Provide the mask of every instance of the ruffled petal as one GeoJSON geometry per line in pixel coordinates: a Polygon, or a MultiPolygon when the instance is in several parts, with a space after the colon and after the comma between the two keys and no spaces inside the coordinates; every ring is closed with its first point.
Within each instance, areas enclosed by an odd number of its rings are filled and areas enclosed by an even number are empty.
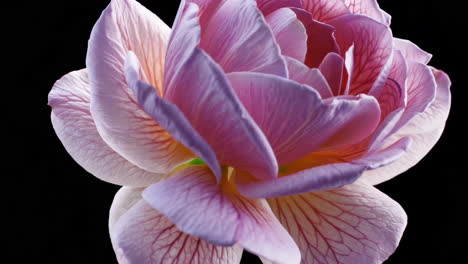
{"type": "Polygon", "coordinates": [[[338,96],[341,92],[342,82],[343,78],[344,60],[338,53],[330,52],[325,56],[323,60],[319,66],[320,71],[326,79],[334,96],[338,96]]]}
{"type": "Polygon", "coordinates": [[[176,224],[178,228],[190,234],[219,245],[228,246],[236,243],[248,251],[278,263],[300,263],[299,251],[289,235],[279,223],[272,213],[265,200],[253,200],[238,195],[228,179],[229,175],[224,175],[225,179],[221,186],[217,185],[214,176],[206,166],[190,166],[175,174],[169,179],[158,184],[152,185],[143,192],[143,196],[146,201],[176,224]]]}
{"type": "Polygon", "coordinates": [[[159,89],[157,93],[162,94],[163,70],[165,51],[170,30],[158,17],[133,0],[113,0],[102,14],[93,29],[89,42],[87,57],[86,61],[91,89],[91,111],[98,131],[104,141],[118,153],[136,165],[146,170],[161,173],[168,173],[177,165],[193,157],[193,154],[180,144],[174,141],[171,136],[148,116],[133,99],[125,79],[124,68],[125,59],[129,50],[133,51],[141,62],[146,81],[159,89]]]}
{"type": "Polygon", "coordinates": [[[432,56],[432,55],[426,52],[413,43],[408,40],[396,38],[394,38],[394,44],[395,48],[401,52],[407,61],[411,61],[426,64],[431,60],[432,56]]]}
{"type": "Polygon", "coordinates": [[[268,73],[286,77],[287,73],[286,65],[281,55],[280,49],[262,14],[257,8],[254,0],[231,0],[222,2],[211,18],[207,26],[203,30],[201,45],[199,46],[204,50],[223,68],[226,73],[243,71],[268,73]]]}
{"type": "Polygon", "coordinates": [[[389,25],[391,21],[391,17],[379,7],[377,0],[342,0],[348,8],[352,14],[364,15],[374,19],[384,24],[389,25]]]}
{"type": "Polygon", "coordinates": [[[242,254],[242,248],[236,245],[231,247],[224,247],[213,245],[208,242],[185,233],[181,231],[168,219],[141,199],[141,189],[137,189],[124,187],[117,193],[111,208],[110,215],[110,229],[111,239],[117,258],[119,264],[156,264],[163,263],[184,264],[188,263],[201,264],[239,264],[242,254]]]}
{"type": "Polygon", "coordinates": [[[289,75],[289,79],[297,82],[303,84],[307,85],[313,88],[320,94],[321,98],[325,99],[334,96],[325,78],[319,69],[311,69],[306,66],[302,63],[292,58],[286,57],[286,61],[288,66],[289,75]]]}
{"type": "Polygon", "coordinates": [[[361,183],[357,183],[337,189],[272,199],[267,199],[277,217],[293,237],[301,250],[303,263],[382,263],[392,254],[398,245],[407,223],[407,216],[399,204],[375,188],[361,183]]]}
{"type": "Polygon", "coordinates": [[[265,18],[272,31],[283,55],[291,57],[301,62],[304,62],[307,51],[307,38],[308,38],[305,27],[298,19],[295,13],[290,8],[282,8],[273,12],[265,18]]]}
{"type": "Polygon", "coordinates": [[[223,165],[228,165],[248,170],[258,178],[275,178],[277,171],[277,165],[275,156],[265,136],[260,129],[250,117],[247,111],[238,100],[223,71],[204,51],[197,47],[197,42],[199,38],[199,30],[185,31],[184,28],[191,27],[196,28],[197,20],[197,7],[193,4],[189,4],[184,15],[174,30],[174,35],[169,46],[167,61],[171,63],[167,65],[166,92],[164,98],[177,106],[191,123],[197,132],[205,139],[215,152],[219,161],[223,165]]]}
{"type": "Polygon", "coordinates": [[[370,135],[374,130],[379,122],[380,114],[379,108],[375,99],[367,96],[343,98],[331,98],[323,101],[318,93],[309,87],[275,76],[256,73],[233,73],[228,75],[238,97],[265,134],[273,149],[280,165],[287,164],[303,157],[312,152],[322,149],[337,148],[358,142],[370,135]]]}
{"type": "Polygon", "coordinates": [[[136,166],[118,154],[104,142],[97,130],[93,119],[90,112],[90,90],[87,72],[84,68],[83,70],[72,72],[66,75],[56,82],[50,93],[48,98],[49,104],[52,108],[52,113],[51,117],[53,126],[58,136],[67,151],[75,160],[79,164],[86,170],[101,180],[120,185],[141,186],[147,186],[165,177],[165,175],[146,171],[136,166]]]}
{"type": "Polygon", "coordinates": [[[434,101],[424,112],[417,115],[404,127],[394,135],[388,139],[388,142],[394,142],[403,137],[410,136],[413,142],[412,146],[408,149],[406,154],[393,163],[378,169],[368,171],[363,175],[363,179],[372,184],[378,184],[394,177],[409,169],[420,161],[432,148],[438,140],[443,132],[450,108],[451,100],[450,88],[451,84],[449,77],[443,72],[432,68],[437,84],[437,94],[434,101]]]}

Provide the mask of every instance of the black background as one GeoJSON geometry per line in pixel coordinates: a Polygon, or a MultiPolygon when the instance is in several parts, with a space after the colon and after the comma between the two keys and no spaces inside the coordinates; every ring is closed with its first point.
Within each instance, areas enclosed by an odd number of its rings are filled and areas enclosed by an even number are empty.
{"type": "MultiPolygon", "coordinates": [[[[2,45],[6,44],[2,56],[4,126],[2,130],[6,132],[4,155],[8,157],[2,175],[4,200],[2,218],[8,220],[3,229],[7,236],[6,259],[12,259],[4,263],[71,263],[116,263],[107,231],[108,208],[118,187],[101,181],[86,172],[68,155],[53,131],[50,121],[50,109],[47,105],[47,94],[56,80],[70,71],[84,68],[87,42],[93,25],[108,2],[103,0],[83,0],[79,1],[39,1],[14,7],[2,6],[2,45]]],[[[380,0],[381,7],[392,15],[392,28],[394,36],[411,40],[434,56],[430,64],[447,72],[452,80],[452,108],[446,129],[441,139],[429,154],[417,165],[396,178],[377,187],[399,202],[408,213],[409,223],[399,247],[386,263],[466,263],[466,241],[467,229],[462,214],[466,209],[466,188],[463,182],[468,175],[464,169],[467,161],[465,128],[468,99],[466,92],[468,82],[466,44],[467,27],[465,11],[459,0],[380,0]]],[[[176,13],[179,1],[139,1],[170,25],[176,13]]],[[[260,263],[255,256],[245,253],[241,263],[260,263]]]]}

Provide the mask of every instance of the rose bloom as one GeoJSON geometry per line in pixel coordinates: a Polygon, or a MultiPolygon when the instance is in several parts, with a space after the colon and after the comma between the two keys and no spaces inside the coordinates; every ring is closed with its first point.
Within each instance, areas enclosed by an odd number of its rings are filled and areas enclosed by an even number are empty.
{"type": "Polygon", "coordinates": [[[109,227],[111,239],[119,263],[239,263],[244,249],[261,257],[263,263],[381,263],[394,252],[405,228],[407,217],[400,205],[372,186],[400,174],[417,163],[434,145],[443,131],[450,105],[450,80],[446,74],[426,65],[432,56],[408,41],[392,37],[390,18],[374,0],[195,0],[182,1],[172,30],[157,17],[134,0],[113,0],[96,23],[90,37],[85,69],[69,73],[57,81],[49,95],[54,129],[69,153],[83,168],[100,179],[123,186],[116,195],[110,211],[109,227]]]}

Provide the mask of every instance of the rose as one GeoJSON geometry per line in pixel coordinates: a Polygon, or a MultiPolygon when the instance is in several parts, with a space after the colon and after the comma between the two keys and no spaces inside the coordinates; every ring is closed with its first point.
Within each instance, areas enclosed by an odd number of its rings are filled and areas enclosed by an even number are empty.
{"type": "Polygon", "coordinates": [[[275,263],[371,263],[382,262],[395,250],[406,224],[406,216],[400,205],[371,186],[396,176],[417,163],[433,146],[442,132],[450,104],[450,82],[446,74],[426,65],[431,56],[408,41],[392,38],[388,17],[373,0],[350,1],[298,0],[257,1],[257,7],[253,0],[199,0],[181,4],[172,32],[164,23],[133,0],[114,0],[97,21],[90,39],[86,69],[68,74],[55,84],[49,96],[54,128],[67,150],[80,165],[100,179],[124,186],[117,194],[111,209],[109,222],[112,241],[120,263],[238,263],[243,248],[275,263]]]}

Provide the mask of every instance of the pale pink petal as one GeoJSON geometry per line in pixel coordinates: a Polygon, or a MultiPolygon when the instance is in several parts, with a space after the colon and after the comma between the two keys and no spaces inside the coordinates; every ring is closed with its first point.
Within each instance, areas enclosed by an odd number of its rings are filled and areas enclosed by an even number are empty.
{"type": "Polygon", "coordinates": [[[298,19],[293,11],[288,8],[281,8],[266,16],[266,20],[272,31],[283,55],[291,57],[302,62],[304,62],[307,51],[307,35],[305,27],[298,19]]]}
{"type": "Polygon", "coordinates": [[[190,234],[219,245],[229,246],[237,243],[245,249],[253,253],[279,263],[300,263],[300,255],[296,246],[288,234],[273,215],[265,200],[253,200],[238,195],[228,179],[229,175],[224,175],[225,179],[221,186],[217,185],[214,176],[206,166],[190,166],[175,174],[169,179],[158,184],[152,185],[143,192],[143,196],[146,201],[176,224],[178,228],[190,234]]]}
{"type": "Polygon", "coordinates": [[[378,184],[394,177],[407,170],[416,164],[429,152],[439,139],[444,129],[450,108],[451,100],[450,88],[451,84],[449,77],[444,72],[432,69],[434,75],[437,83],[437,94],[433,103],[422,113],[417,115],[404,127],[387,141],[394,142],[403,137],[407,136],[411,137],[413,142],[412,146],[408,149],[407,154],[398,159],[396,162],[378,169],[368,171],[362,176],[366,181],[372,184],[378,184]]]}
{"type": "Polygon", "coordinates": [[[265,136],[239,101],[220,67],[203,51],[196,47],[198,36],[190,36],[190,34],[197,34],[196,31],[185,32],[180,30],[189,25],[197,24],[196,9],[194,4],[189,4],[186,10],[174,32],[174,37],[169,45],[167,61],[171,63],[167,66],[165,99],[178,106],[195,129],[208,143],[215,152],[220,163],[247,170],[259,178],[275,178],[277,173],[277,165],[275,156],[265,136]],[[184,58],[179,61],[174,58],[184,58]]]}
{"type": "Polygon", "coordinates": [[[317,92],[309,87],[276,76],[257,73],[230,73],[229,79],[242,103],[265,134],[273,149],[280,165],[287,164],[303,157],[320,148],[335,148],[356,143],[370,135],[376,127],[379,121],[380,115],[378,104],[374,98],[365,96],[347,99],[333,98],[322,100],[317,92]]]}
{"type": "Polygon", "coordinates": [[[321,263],[334,264],[347,263],[351,264],[364,263],[382,263],[393,253],[398,245],[407,223],[407,216],[399,204],[375,188],[361,183],[355,183],[338,189],[316,192],[300,195],[269,199],[268,201],[277,217],[293,237],[301,249],[302,257],[302,263],[321,263]]]}
{"type": "Polygon", "coordinates": [[[131,95],[125,79],[124,68],[125,59],[129,50],[133,50],[141,62],[146,80],[158,89],[162,89],[164,59],[166,46],[170,30],[161,20],[152,13],[133,0],[113,0],[102,14],[93,29],[89,42],[87,57],[86,61],[91,89],[91,111],[99,133],[105,142],[118,153],[136,165],[149,171],[161,173],[168,173],[177,165],[193,157],[193,154],[177,142],[140,108],[131,95]]]}
{"type": "Polygon", "coordinates": [[[132,189],[124,187],[117,193],[111,208],[110,215],[110,229],[111,239],[117,258],[119,264],[158,264],[163,263],[184,264],[188,263],[201,264],[239,264],[242,254],[242,248],[236,245],[231,247],[223,247],[214,245],[201,239],[182,232],[168,219],[141,199],[141,189],[132,189]]]}
{"type": "MultiPolygon", "coordinates": [[[[385,65],[391,65],[392,44],[392,35],[390,29],[386,26],[368,17],[357,15],[348,15],[334,20],[329,23],[336,28],[335,36],[337,41],[340,46],[342,55],[354,44],[354,68],[351,80],[350,94],[354,95],[368,92],[372,89],[377,89],[372,86],[379,80],[384,80],[387,78],[381,74],[385,69],[385,65]]],[[[380,83],[384,86],[384,81],[380,83]]]]}
{"type": "Polygon", "coordinates": [[[52,108],[52,113],[51,118],[54,129],[66,149],[75,160],[79,164],[86,170],[100,179],[109,182],[120,185],[143,186],[149,185],[163,178],[165,174],[159,174],[146,171],[136,166],[121,156],[109,147],[102,139],[97,130],[93,119],[90,112],[90,90],[88,76],[86,70],[81,70],[67,74],[55,83],[48,97],[49,104],[52,108]]]}
{"type": "Polygon", "coordinates": [[[291,9],[296,13],[297,17],[303,24],[306,30],[307,34],[307,53],[305,61],[305,64],[311,68],[317,68],[324,58],[328,53],[333,52],[339,53],[339,48],[334,36],[335,29],[331,26],[314,20],[311,14],[301,9],[293,8],[291,9]]]}
{"type": "Polygon", "coordinates": [[[342,0],[348,8],[352,14],[363,15],[370,17],[378,21],[387,25],[390,25],[391,18],[388,14],[381,10],[377,1],[378,0],[342,0]]]}
{"type": "Polygon", "coordinates": [[[255,0],[231,0],[229,1],[224,1],[219,7],[204,30],[202,35],[201,48],[207,52],[224,70],[226,73],[244,71],[269,73],[286,77],[287,73],[286,65],[281,55],[280,48],[276,43],[273,35],[261,13],[257,8],[255,0]]]}
{"type": "Polygon", "coordinates": [[[350,14],[350,12],[344,3],[340,0],[303,0],[303,8],[309,12],[313,15],[313,19],[318,21],[325,22],[329,21],[338,17],[345,15],[350,14]]]}
{"type": "Polygon", "coordinates": [[[130,51],[125,66],[126,70],[127,82],[134,93],[140,106],[144,109],[146,113],[150,116],[178,141],[190,149],[210,167],[219,181],[221,177],[221,169],[215,153],[208,144],[192,126],[177,106],[163,99],[158,96],[155,88],[148,84],[140,80],[141,68],[139,62],[134,53],[130,51]]]}
{"type": "Polygon", "coordinates": [[[302,5],[301,0],[273,0],[275,1],[267,0],[256,0],[258,9],[262,12],[264,16],[266,16],[275,11],[281,8],[289,7],[302,8],[302,5]]]}
{"type": "Polygon", "coordinates": [[[349,93],[352,80],[352,78],[354,70],[354,45],[351,45],[345,53],[345,58],[344,62],[346,71],[346,75],[347,79],[346,84],[344,87],[343,95],[348,95],[349,93]]]}
{"type": "Polygon", "coordinates": [[[322,74],[320,70],[315,68],[311,69],[306,66],[302,63],[292,58],[286,57],[286,61],[288,66],[289,75],[289,79],[290,79],[299,83],[307,85],[315,89],[320,95],[324,99],[334,96],[325,78],[322,74]]]}
{"type": "Polygon", "coordinates": [[[408,136],[401,138],[397,141],[391,145],[382,150],[367,153],[365,156],[352,162],[356,163],[365,164],[368,170],[379,168],[392,163],[396,161],[401,157],[407,153],[408,149],[410,149],[412,142],[412,138],[408,136]]]}
{"type": "Polygon", "coordinates": [[[326,79],[329,85],[331,90],[334,95],[339,95],[341,92],[342,80],[343,78],[344,60],[341,56],[333,52],[329,52],[325,57],[321,63],[319,67],[321,72],[326,79]]]}
{"type": "Polygon", "coordinates": [[[418,62],[423,64],[427,64],[430,60],[432,57],[432,55],[426,52],[413,43],[408,40],[396,38],[394,38],[394,45],[397,50],[401,51],[403,55],[407,61],[411,61],[418,62]]]}

